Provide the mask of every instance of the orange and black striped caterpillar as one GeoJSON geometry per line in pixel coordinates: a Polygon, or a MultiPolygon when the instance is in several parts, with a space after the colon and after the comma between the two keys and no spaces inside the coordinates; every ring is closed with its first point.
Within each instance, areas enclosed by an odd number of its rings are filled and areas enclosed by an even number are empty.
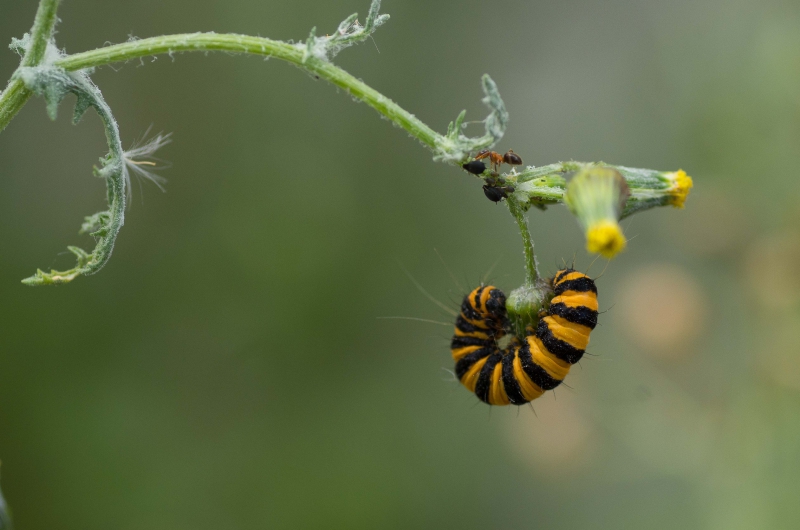
{"type": "Polygon", "coordinates": [[[463,385],[485,402],[492,405],[522,405],[539,397],[546,391],[557,387],[563,380],[572,366],[580,360],[588,344],[590,334],[597,324],[598,309],[597,292],[594,281],[584,274],[570,269],[562,269],[550,280],[554,295],[548,309],[542,313],[536,329],[528,328],[522,341],[515,336],[504,350],[496,343],[510,328],[505,306],[506,298],[503,292],[493,286],[480,286],[464,297],[451,345],[456,375],[463,385]]]}

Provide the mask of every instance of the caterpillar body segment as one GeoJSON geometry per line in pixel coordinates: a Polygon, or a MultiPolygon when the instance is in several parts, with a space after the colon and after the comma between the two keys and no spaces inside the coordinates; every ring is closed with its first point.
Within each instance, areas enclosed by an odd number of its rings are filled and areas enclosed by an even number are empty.
{"type": "Polygon", "coordinates": [[[523,339],[513,338],[506,348],[501,349],[496,342],[510,329],[505,307],[506,296],[498,289],[492,286],[478,287],[464,298],[451,344],[451,352],[456,365],[454,370],[461,383],[483,401],[492,405],[522,405],[539,397],[546,391],[555,388],[564,380],[572,365],[580,360],[589,342],[589,335],[596,326],[598,313],[597,290],[593,280],[584,274],[570,269],[561,269],[551,280],[554,295],[548,308],[542,315],[535,329],[531,327],[527,328],[523,339]]]}

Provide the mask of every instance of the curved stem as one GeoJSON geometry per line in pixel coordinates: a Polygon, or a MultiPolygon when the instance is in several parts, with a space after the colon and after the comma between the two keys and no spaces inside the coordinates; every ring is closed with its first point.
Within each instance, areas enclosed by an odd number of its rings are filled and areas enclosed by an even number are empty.
{"type": "Polygon", "coordinates": [[[539,277],[538,269],[534,251],[534,245],[529,230],[524,210],[513,197],[509,197],[506,202],[511,213],[517,223],[523,242],[523,248],[525,263],[526,276],[525,285],[534,287],[539,277]]]}
{"type": "Polygon", "coordinates": [[[315,27],[304,44],[288,43],[265,38],[234,34],[198,33],[163,36],[123,43],[69,56],[64,55],[50,43],[58,0],[42,0],[31,35],[12,42],[12,47],[24,54],[22,64],[16,70],[6,93],[0,95],[0,131],[34,93],[45,97],[49,116],[55,120],[59,103],[68,92],[78,95],[73,121],[77,122],[89,106],[94,106],[105,122],[110,152],[97,174],[107,179],[109,210],[86,218],[81,231],[90,233],[98,241],[93,252],[88,253],[77,247],[68,247],[77,257],[77,266],[67,271],[40,271],[22,282],[31,285],[68,282],[79,275],[96,273],[106,262],[111,253],[117,233],[123,222],[125,196],[121,191],[127,179],[127,172],[115,122],[101,94],[89,77],[94,67],[148,56],[193,51],[221,51],[252,54],[283,59],[345,90],[353,97],[366,103],[416,138],[434,153],[434,160],[460,165],[474,150],[490,147],[503,137],[509,117],[495,83],[487,74],[482,77],[484,102],[492,111],[484,121],[486,134],[474,139],[461,134],[464,112],[449,126],[447,136],[439,134],[391,100],[348,73],[330,63],[330,59],[343,49],[368,38],[373,31],[389,19],[389,15],[379,15],[381,0],[372,0],[365,26],[358,23],[356,14],[347,17],[332,35],[317,37],[315,27]]]}
{"type": "Polygon", "coordinates": [[[237,34],[193,33],[156,37],[118,44],[67,56],[55,62],[55,65],[71,71],[111,64],[147,56],[192,51],[221,51],[261,55],[281,59],[294,64],[347,91],[353,96],[366,103],[414,136],[429,148],[434,149],[446,142],[445,138],[388,98],[345,71],[326,61],[313,57],[305,56],[303,48],[271,39],[237,34]]]}

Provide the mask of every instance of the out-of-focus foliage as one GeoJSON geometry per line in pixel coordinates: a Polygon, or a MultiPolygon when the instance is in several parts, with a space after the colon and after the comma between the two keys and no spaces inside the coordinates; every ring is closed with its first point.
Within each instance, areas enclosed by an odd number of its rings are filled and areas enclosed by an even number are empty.
{"type": "MultiPolygon", "coordinates": [[[[104,204],[103,184],[84,175],[104,148],[101,122],[93,116],[74,128],[66,114],[51,124],[40,101],[32,101],[0,136],[0,235],[6,252],[0,264],[0,457],[3,461],[3,488],[19,527],[29,529],[342,527],[347,528],[795,528],[800,521],[796,499],[800,429],[800,242],[797,168],[800,163],[800,6],[782,1],[546,2],[408,0],[383,6],[393,17],[374,40],[337,57],[336,62],[442,131],[460,108],[482,117],[478,80],[485,71],[498,83],[512,118],[502,144],[537,166],[559,160],[601,160],[635,167],[684,168],[696,181],[685,210],[662,209],[622,221],[629,244],[598,281],[603,313],[586,359],[564,387],[529,409],[488,409],[451,379],[447,326],[376,317],[407,316],[451,322],[447,316],[413,288],[398,261],[432,294],[452,306],[491,269],[490,281],[507,291],[523,281],[519,237],[508,213],[485,200],[478,180],[441,164],[366,108],[288,65],[253,58],[189,55],[98,71],[94,77],[116,114],[126,148],[148,128],[174,132],[174,142],[159,154],[172,163],[166,195],[150,184],[137,187],[114,258],[102,274],[65,289],[29,290],[17,281],[72,240],[82,214],[104,204]],[[31,146],[47,143],[46,157],[31,146]]],[[[140,36],[199,30],[234,31],[291,40],[365,7],[363,0],[87,2],[64,2],[59,43],[72,52],[140,36]]],[[[551,273],[577,252],[577,267],[588,268],[581,229],[564,207],[528,214],[542,270],[551,273]]],[[[36,7],[30,0],[5,0],[0,32],[7,40],[28,30],[36,7]]],[[[16,68],[16,55],[0,52],[0,78],[16,68]]],[[[52,267],[71,264],[65,254],[52,267]]]]}

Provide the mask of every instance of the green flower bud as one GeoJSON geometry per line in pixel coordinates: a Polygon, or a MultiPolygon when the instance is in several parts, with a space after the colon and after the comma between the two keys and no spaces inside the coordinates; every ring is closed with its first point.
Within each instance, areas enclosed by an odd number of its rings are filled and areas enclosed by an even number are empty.
{"type": "Polygon", "coordinates": [[[625,218],[635,213],[656,207],[671,206],[682,209],[693,185],[692,179],[682,170],[668,172],[606,164],[602,162],[594,163],[563,162],[537,167],[530,166],[518,173],[503,174],[504,179],[515,188],[514,198],[525,210],[533,205],[543,210],[548,205],[566,202],[567,181],[592,168],[606,168],[619,172],[627,184],[630,193],[621,216],[625,218]]]}
{"type": "Polygon", "coordinates": [[[507,298],[506,303],[506,307],[509,319],[512,325],[514,334],[518,337],[524,337],[526,328],[535,328],[538,323],[540,312],[548,306],[552,296],[552,291],[548,283],[540,280],[535,286],[531,285],[524,285],[512,291],[507,298]]]}

